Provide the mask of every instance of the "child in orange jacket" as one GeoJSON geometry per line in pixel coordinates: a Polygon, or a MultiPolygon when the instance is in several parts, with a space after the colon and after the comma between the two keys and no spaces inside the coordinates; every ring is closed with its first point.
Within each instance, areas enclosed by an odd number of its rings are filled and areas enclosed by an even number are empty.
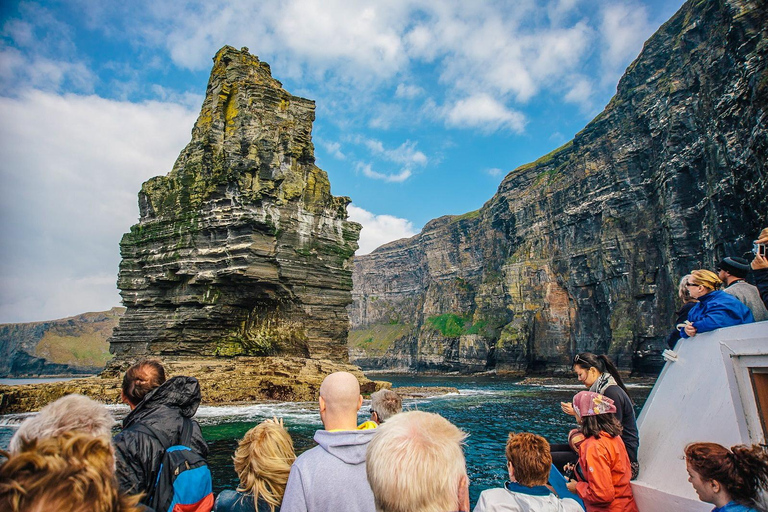
{"type": "Polygon", "coordinates": [[[587,512],[639,512],[630,487],[631,467],[628,454],[620,436],[622,428],[615,415],[616,409],[613,400],[600,394],[588,391],[582,391],[573,398],[573,407],[585,438],[579,447],[579,460],[575,473],[577,480],[571,480],[567,485],[569,490],[575,493],[584,501],[587,512]]]}

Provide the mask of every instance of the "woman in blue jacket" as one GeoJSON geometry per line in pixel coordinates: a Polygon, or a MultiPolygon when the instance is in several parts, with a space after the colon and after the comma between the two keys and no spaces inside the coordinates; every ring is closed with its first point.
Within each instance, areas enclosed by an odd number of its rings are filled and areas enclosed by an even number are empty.
{"type": "Polygon", "coordinates": [[[700,333],[711,331],[719,328],[754,322],[753,316],[749,308],[733,296],[718,290],[722,282],[716,274],[708,270],[693,270],[688,280],[688,290],[691,297],[700,301],[691,308],[688,314],[688,321],[679,327],[681,338],[688,338],[700,333]]]}

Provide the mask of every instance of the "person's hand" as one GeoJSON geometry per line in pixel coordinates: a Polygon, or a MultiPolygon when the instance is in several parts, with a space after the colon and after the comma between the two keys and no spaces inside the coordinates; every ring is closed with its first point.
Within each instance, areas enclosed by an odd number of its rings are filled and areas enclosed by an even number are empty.
{"type": "Polygon", "coordinates": [[[763,255],[757,254],[754,258],[751,263],[751,268],[754,270],[764,269],[768,269],[768,258],[764,257],[763,255]]]}
{"type": "Polygon", "coordinates": [[[562,402],[560,403],[561,409],[562,411],[567,414],[573,416],[575,416],[575,411],[574,411],[572,403],[568,402],[562,402]]]}
{"type": "Polygon", "coordinates": [[[274,417],[270,419],[266,419],[265,422],[269,423],[273,423],[280,426],[280,427],[284,428],[283,419],[275,416],[272,416],[274,417]]]}
{"type": "Polygon", "coordinates": [[[577,482],[574,480],[569,480],[566,485],[568,490],[572,493],[576,494],[577,482]]]}
{"type": "Polygon", "coordinates": [[[758,236],[758,239],[755,241],[759,244],[768,244],[768,227],[764,228],[758,236]]]}
{"type": "Polygon", "coordinates": [[[697,330],[692,323],[690,323],[685,326],[684,330],[686,334],[690,337],[696,336],[697,330]]]}
{"type": "Polygon", "coordinates": [[[575,468],[575,464],[573,463],[566,463],[563,467],[563,472],[566,473],[573,472],[575,468]]]}

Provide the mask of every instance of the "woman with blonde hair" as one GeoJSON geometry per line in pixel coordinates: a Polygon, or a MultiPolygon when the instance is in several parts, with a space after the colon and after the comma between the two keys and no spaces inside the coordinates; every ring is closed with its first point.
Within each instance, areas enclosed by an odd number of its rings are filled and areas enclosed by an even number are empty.
{"type": "Polygon", "coordinates": [[[754,322],[753,316],[749,308],[733,296],[719,290],[722,282],[716,274],[708,270],[693,270],[690,275],[687,286],[690,296],[699,301],[689,310],[687,323],[679,325],[679,331],[682,338],[692,337],[699,333],[706,332],[725,327],[754,322]]]}
{"type": "Polygon", "coordinates": [[[285,429],[281,420],[275,419],[265,421],[248,431],[240,442],[233,458],[235,470],[239,476],[240,484],[236,491],[225,490],[217,497],[214,512],[274,512],[279,511],[292,463],[296,458],[291,437],[285,429]]]}

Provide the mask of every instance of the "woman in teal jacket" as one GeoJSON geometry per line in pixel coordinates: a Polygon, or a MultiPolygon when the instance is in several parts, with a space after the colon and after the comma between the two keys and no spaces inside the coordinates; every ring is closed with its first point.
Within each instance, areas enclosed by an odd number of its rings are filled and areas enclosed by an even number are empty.
{"type": "Polygon", "coordinates": [[[754,322],[753,316],[749,308],[733,296],[718,290],[722,282],[716,274],[708,270],[693,270],[688,280],[688,290],[691,297],[700,301],[691,308],[688,314],[688,321],[678,326],[681,337],[688,338],[700,333],[706,332],[725,327],[754,322]]]}

